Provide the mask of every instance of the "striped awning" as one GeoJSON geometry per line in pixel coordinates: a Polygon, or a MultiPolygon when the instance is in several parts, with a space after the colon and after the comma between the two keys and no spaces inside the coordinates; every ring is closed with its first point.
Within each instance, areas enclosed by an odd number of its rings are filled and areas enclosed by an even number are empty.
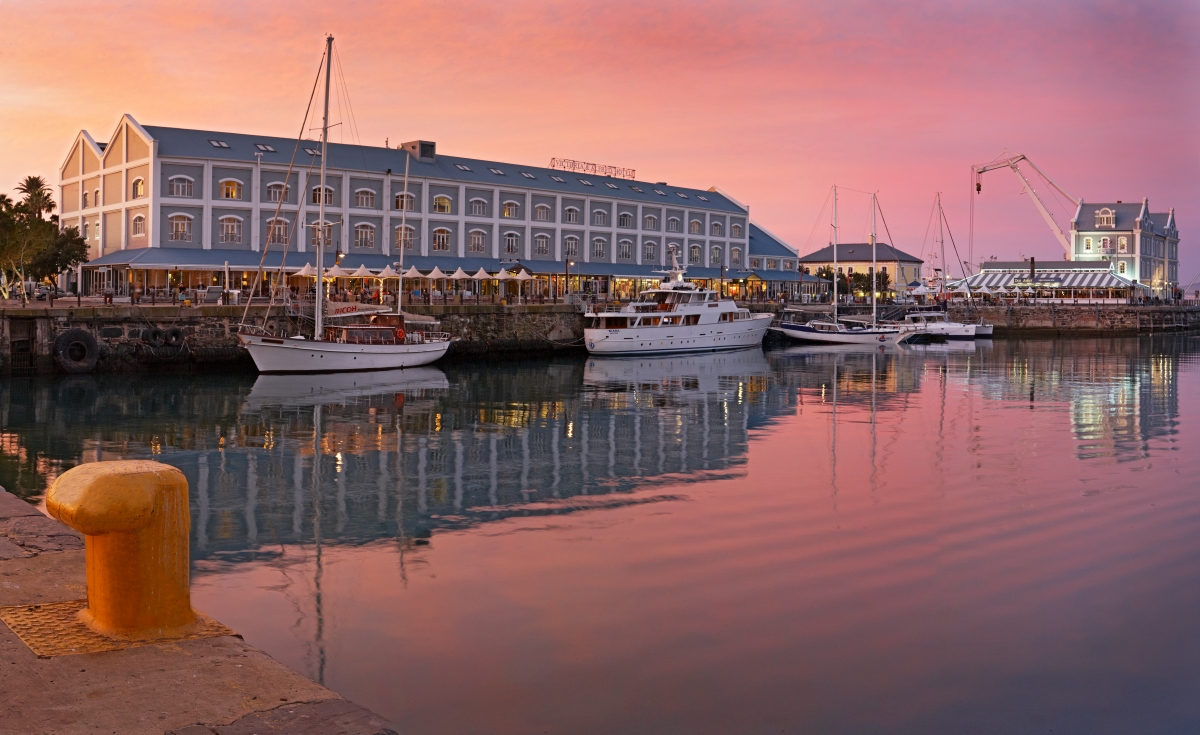
{"type": "Polygon", "coordinates": [[[1039,271],[1031,278],[1029,272],[983,272],[949,284],[952,290],[964,282],[970,289],[975,290],[985,286],[992,291],[1015,288],[1054,289],[1121,289],[1148,288],[1143,284],[1135,283],[1110,271],[1096,270],[1084,271],[1039,271]]]}

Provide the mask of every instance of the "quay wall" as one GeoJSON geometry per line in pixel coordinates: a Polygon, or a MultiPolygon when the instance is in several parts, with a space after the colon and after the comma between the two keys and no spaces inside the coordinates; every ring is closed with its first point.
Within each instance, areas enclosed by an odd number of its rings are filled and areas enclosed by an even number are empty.
{"type": "Polygon", "coordinates": [[[952,320],[964,322],[977,322],[981,319],[995,325],[995,336],[1123,336],[1200,328],[1200,306],[1145,306],[1118,304],[1030,304],[1026,305],[962,306],[953,304],[947,312],[952,320]]]}

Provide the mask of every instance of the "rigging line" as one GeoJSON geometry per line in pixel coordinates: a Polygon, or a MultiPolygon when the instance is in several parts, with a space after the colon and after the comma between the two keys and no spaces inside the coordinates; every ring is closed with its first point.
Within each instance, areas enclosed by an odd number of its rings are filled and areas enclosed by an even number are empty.
{"type": "MultiPolygon", "coordinates": [[[[941,213],[942,220],[945,224],[947,233],[950,237],[956,258],[959,262],[960,270],[963,274],[964,279],[968,277],[966,273],[965,267],[958,252],[947,218],[945,218],[944,209],[941,213]]],[[[943,262],[943,266],[946,277],[948,277],[949,270],[943,262]]]]}
{"type": "Polygon", "coordinates": [[[340,59],[340,54],[335,46],[334,51],[334,58],[341,87],[344,91],[347,105],[349,112],[349,118],[355,144],[358,148],[363,170],[367,170],[365,151],[362,146],[361,136],[349,91],[348,85],[344,76],[344,68],[340,59]]]}
{"type": "Polygon", "coordinates": [[[918,257],[924,262],[925,251],[936,209],[936,197],[933,205],[932,205],[930,214],[927,223],[927,229],[922,241],[922,247],[918,257]]]}
{"type": "MultiPolygon", "coordinates": [[[[886,218],[883,213],[881,205],[876,200],[876,206],[888,237],[888,246],[892,251],[892,255],[896,257],[898,261],[899,258],[896,252],[896,246],[895,241],[891,235],[887,225],[886,218]]],[[[899,270],[898,265],[896,270],[899,270]]]]}
{"type": "Polygon", "coordinates": [[[825,211],[828,206],[830,197],[832,196],[833,187],[831,186],[827,193],[827,196],[810,232],[805,244],[806,251],[810,245],[816,230],[824,220],[823,216],[825,211]]]}
{"type": "MultiPolygon", "coordinates": [[[[297,154],[299,150],[301,138],[307,123],[308,114],[307,110],[311,107],[320,78],[320,66],[313,86],[309,103],[306,109],[305,117],[302,123],[298,137],[295,144],[287,172],[284,179],[284,188],[283,192],[286,196],[291,179],[290,178],[297,154]]],[[[251,295],[247,300],[246,306],[239,326],[244,326],[253,297],[254,290],[257,288],[261,280],[265,264],[265,260],[270,246],[270,239],[269,235],[264,243],[258,271],[256,273],[255,281],[250,291],[251,295]]],[[[287,197],[281,196],[272,219],[278,219],[283,204],[287,197]]],[[[267,315],[274,301],[274,288],[272,294],[271,301],[268,306],[267,315]]],[[[324,65],[325,55],[323,52],[321,59],[321,64],[324,65]]],[[[297,191],[298,198],[302,192],[297,191]]],[[[286,258],[286,248],[283,256],[286,258]]],[[[260,165],[260,175],[261,173],[261,163],[260,165]]],[[[268,227],[268,235],[270,231],[268,227]]]]}

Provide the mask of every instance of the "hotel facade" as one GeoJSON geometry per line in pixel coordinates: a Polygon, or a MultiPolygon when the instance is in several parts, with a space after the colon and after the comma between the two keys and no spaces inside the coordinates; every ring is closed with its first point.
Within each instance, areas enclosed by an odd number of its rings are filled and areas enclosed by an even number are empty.
{"type": "Polygon", "coordinates": [[[1152,297],[1171,298],[1179,287],[1178,261],[1179,237],[1173,208],[1161,213],[1151,213],[1147,198],[1140,202],[1086,203],[1081,201],[1072,220],[1070,233],[1072,248],[1071,261],[1107,261],[1116,275],[1148,288],[1152,297]]]}
{"type": "Polygon", "coordinates": [[[108,288],[123,294],[133,287],[215,286],[227,269],[235,274],[231,285],[249,285],[260,262],[271,268],[293,272],[314,261],[316,238],[328,238],[326,265],[379,270],[386,265],[472,272],[520,265],[536,277],[546,292],[562,293],[560,280],[569,269],[573,290],[608,296],[628,295],[657,281],[673,251],[688,268],[688,278],[799,294],[803,280],[795,250],[750,221],[749,208],[714,188],[707,190],[438,154],[435,142],[413,141],[397,148],[328,144],[325,188],[320,185],[321,151],[319,142],[264,136],[144,126],[126,114],[107,141],[98,142],[81,130],[60,171],[61,226],[77,227],[89,245],[89,261],[76,274],[85,294],[108,288]]]}

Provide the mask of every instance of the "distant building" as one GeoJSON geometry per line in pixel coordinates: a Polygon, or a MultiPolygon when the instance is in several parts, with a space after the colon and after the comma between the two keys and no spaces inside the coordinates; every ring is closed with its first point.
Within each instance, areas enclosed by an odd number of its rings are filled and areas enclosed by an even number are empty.
{"type": "MultiPolygon", "coordinates": [[[[893,247],[886,243],[877,242],[875,248],[876,262],[881,273],[887,273],[891,285],[904,285],[919,278],[923,261],[919,258],[893,247]]],[[[849,275],[857,273],[871,273],[872,263],[872,249],[870,243],[842,243],[837,246],[837,272],[849,275]]],[[[800,258],[800,263],[805,273],[816,274],[820,269],[834,266],[833,246],[830,245],[800,258]]]]}
{"type": "Polygon", "coordinates": [[[1164,213],[1151,213],[1147,198],[1138,203],[1089,203],[1081,202],[1071,223],[1072,261],[1108,261],[1115,275],[1149,287],[1151,296],[1169,298],[1178,287],[1178,250],[1179,238],[1173,208],[1164,213]]]}

